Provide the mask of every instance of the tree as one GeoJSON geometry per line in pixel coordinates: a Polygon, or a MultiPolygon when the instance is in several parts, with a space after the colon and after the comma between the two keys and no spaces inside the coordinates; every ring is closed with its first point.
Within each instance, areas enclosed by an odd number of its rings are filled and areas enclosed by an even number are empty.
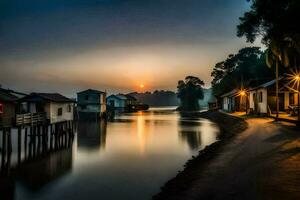
{"type": "MultiPolygon", "coordinates": [[[[282,65],[287,67],[291,66],[293,67],[299,65],[300,45],[300,35],[299,26],[296,22],[300,17],[300,0],[252,0],[251,10],[245,13],[240,19],[240,23],[237,27],[237,35],[240,37],[245,36],[248,42],[253,43],[258,36],[262,36],[262,41],[268,48],[269,53],[267,58],[275,57],[274,58],[276,64],[276,59],[282,65]],[[270,55],[271,52],[274,55],[270,55]]],[[[267,60],[267,64],[272,64],[271,60],[267,60]]]]}
{"type": "MultiPolygon", "coordinates": [[[[253,43],[258,36],[263,36],[262,41],[268,48],[266,63],[270,66],[275,64],[276,68],[276,96],[277,112],[276,116],[278,117],[279,105],[279,99],[278,95],[279,91],[278,81],[279,73],[279,65],[287,67],[295,67],[297,70],[300,59],[300,35],[299,26],[296,22],[300,17],[300,0],[251,0],[252,2],[251,10],[245,13],[243,17],[240,17],[240,23],[237,27],[238,29],[237,34],[239,37],[246,36],[248,42],[253,43]]],[[[299,115],[299,121],[300,119],[300,113],[299,115]]]]}
{"type": "Polygon", "coordinates": [[[204,82],[197,77],[192,76],[188,76],[183,80],[178,81],[178,87],[177,85],[178,93],[178,97],[180,100],[181,105],[180,106],[180,110],[189,111],[198,110],[200,109],[199,102],[200,99],[203,99],[203,90],[204,82]]]}
{"type": "Polygon", "coordinates": [[[227,92],[234,89],[242,87],[242,86],[247,87],[250,82],[255,80],[268,79],[268,80],[273,78],[273,74],[272,70],[267,67],[265,63],[265,53],[261,51],[259,47],[247,47],[239,50],[238,54],[230,54],[225,61],[220,62],[216,64],[211,74],[213,78],[212,82],[213,90],[214,94],[217,96],[222,93],[227,92]]]}

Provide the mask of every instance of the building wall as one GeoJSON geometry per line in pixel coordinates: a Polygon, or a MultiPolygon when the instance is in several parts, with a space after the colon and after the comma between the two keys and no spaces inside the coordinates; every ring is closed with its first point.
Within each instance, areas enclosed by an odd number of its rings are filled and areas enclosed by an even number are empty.
{"type": "Polygon", "coordinates": [[[114,103],[115,108],[122,108],[126,107],[126,101],[124,100],[122,100],[118,98],[111,96],[113,97],[108,97],[106,101],[107,103],[107,105],[111,105],[111,101],[115,102],[114,103]]]}
{"type": "Polygon", "coordinates": [[[74,114],[73,115],[74,109],[74,104],[72,103],[57,103],[51,102],[49,106],[49,110],[50,110],[49,114],[50,118],[50,123],[54,123],[66,121],[70,121],[74,119],[73,118],[74,114]],[[61,108],[62,108],[62,115],[60,116],[58,116],[58,109],[61,108]],[[69,112],[69,105],[71,109],[69,112]]]}
{"type": "Polygon", "coordinates": [[[14,103],[8,102],[1,102],[1,103],[3,106],[3,111],[2,115],[0,112],[0,127],[2,126],[9,127],[13,125],[13,120],[15,117],[15,107],[14,103]]]}
{"type": "Polygon", "coordinates": [[[93,92],[88,91],[83,93],[78,93],[77,99],[78,103],[78,107],[77,108],[78,112],[97,112],[101,113],[106,112],[106,94],[104,93],[101,94],[93,92]]]}
{"type": "Polygon", "coordinates": [[[223,110],[228,111],[229,107],[228,105],[229,101],[229,98],[228,97],[224,97],[223,100],[223,110]]]}
{"type": "Polygon", "coordinates": [[[289,102],[289,94],[291,93],[287,92],[284,92],[284,109],[287,110],[290,103],[289,102]]]}
{"type": "Polygon", "coordinates": [[[294,95],[294,99],[295,105],[298,105],[299,103],[298,98],[298,94],[296,92],[294,95]]]}
{"type": "Polygon", "coordinates": [[[253,94],[256,94],[257,108],[258,113],[265,114],[269,113],[268,112],[268,96],[267,89],[264,88],[253,91],[250,91],[250,101],[249,105],[251,109],[255,110],[255,99],[253,98],[253,94]],[[262,92],[262,102],[259,102],[259,93],[262,92]]]}

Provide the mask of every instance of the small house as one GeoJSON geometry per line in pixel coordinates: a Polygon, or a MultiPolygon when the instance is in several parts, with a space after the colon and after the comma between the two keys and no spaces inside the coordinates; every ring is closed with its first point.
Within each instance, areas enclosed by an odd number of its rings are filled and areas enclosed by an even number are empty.
{"type": "Polygon", "coordinates": [[[41,118],[41,116],[44,116],[47,122],[51,124],[55,123],[68,121],[72,121],[74,117],[74,100],[68,98],[60,94],[56,93],[32,93],[20,99],[19,100],[20,104],[19,105],[19,118],[21,118],[27,114],[31,114],[31,119],[41,118]]]}
{"type": "Polygon", "coordinates": [[[227,112],[244,112],[247,110],[248,100],[246,93],[243,95],[242,96],[240,90],[236,89],[233,90],[224,94],[220,96],[222,100],[222,109],[227,112]]]}
{"type": "Polygon", "coordinates": [[[2,88],[0,88],[0,128],[7,127],[12,127],[14,123],[15,116],[16,110],[16,103],[18,98],[16,95],[15,96],[11,90],[7,90],[2,88]]]}
{"type": "MultiPolygon", "coordinates": [[[[254,113],[261,114],[271,115],[272,113],[276,112],[277,108],[276,101],[276,80],[272,80],[272,81],[267,82],[256,87],[251,89],[249,93],[250,93],[250,108],[254,113]]],[[[285,112],[289,111],[292,107],[297,107],[298,105],[298,94],[299,92],[289,87],[285,80],[282,78],[280,78],[279,83],[279,95],[278,93],[279,101],[279,111],[281,112],[285,112]]]]}
{"type": "Polygon", "coordinates": [[[127,97],[123,95],[112,95],[108,96],[106,100],[107,104],[108,107],[112,110],[119,112],[125,112],[126,110],[127,104],[128,100],[127,102],[127,97]]]}
{"type": "Polygon", "coordinates": [[[99,91],[97,90],[90,89],[77,93],[77,110],[80,116],[80,114],[96,113],[99,117],[103,117],[105,115],[106,111],[106,92],[99,91]]]}

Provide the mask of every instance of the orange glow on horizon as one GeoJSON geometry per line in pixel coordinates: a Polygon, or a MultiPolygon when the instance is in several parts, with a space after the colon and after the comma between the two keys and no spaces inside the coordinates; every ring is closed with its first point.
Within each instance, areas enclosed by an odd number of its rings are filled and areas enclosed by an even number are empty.
{"type": "Polygon", "coordinates": [[[145,86],[144,84],[140,84],[139,86],[142,90],[145,86]]]}

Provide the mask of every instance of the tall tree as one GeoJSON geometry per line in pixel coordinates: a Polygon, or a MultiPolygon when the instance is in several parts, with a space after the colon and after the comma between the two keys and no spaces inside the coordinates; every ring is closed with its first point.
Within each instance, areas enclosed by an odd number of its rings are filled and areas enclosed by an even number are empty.
{"type": "MultiPolygon", "coordinates": [[[[237,27],[237,35],[240,37],[245,36],[248,42],[253,43],[258,36],[262,36],[262,42],[267,46],[269,50],[267,58],[274,57],[281,65],[293,67],[299,65],[300,45],[300,35],[299,26],[296,20],[300,19],[300,0],[246,0],[252,2],[251,10],[245,13],[240,19],[240,23],[237,27]]],[[[273,64],[272,59],[267,61],[268,64],[273,64]]]]}
{"type": "Polygon", "coordinates": [[[200,79],[197,77],[192,76],[188,76],[183,80],[178,81],[178,87],[177,85],[178,91],[178,97],[180,100],[181,105],[180,106],[180,110],[189,111],[198,110],[200,109],[199,102],[200,99],[203,99],[203,90],[204,82],[200,79]]]}
{"type": "Polygon", "coordinates": [[[265,53],[261,51],[259,47],[247,47],[239,50],[238,54],[230,54],[226,60],[221,62],[217,63],[214,68],[211,75],[213,78],[212,83],[214,94],[218,96],[220,94],[229,91],[233,89],[242,87],[243,86],[247,87],[250,82],[254,80],[263,79],[269,79],[273,78],[273,74],[272,70],[267,67],[264,61],[265,57],[265,53]]]}

